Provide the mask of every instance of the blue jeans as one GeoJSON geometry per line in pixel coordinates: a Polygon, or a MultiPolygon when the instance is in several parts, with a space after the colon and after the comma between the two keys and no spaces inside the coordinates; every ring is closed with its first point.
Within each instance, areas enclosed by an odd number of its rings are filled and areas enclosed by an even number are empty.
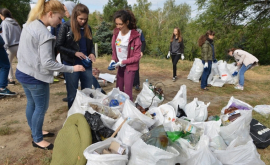
{"type": "Polygon", "coordinates": [[[1,51],[0,56],[0,60],[1,58],[0,63],[0,88],[6,88],[6,87],[8,83],[8,76],[10,68],[10,63],[8,57],[6,53],[2,53],[1,51]]]}
{"type": "Polygon", "coordinates": [[[80,79],[81,85],[81,89],[90,88],[92,88],[93,80],[92,71],[92,67],[90,67],[85,69],[87,70],[84,72],[83,72],[65,73],[66,87],[67,91],[68,103],[68,108],[70,109],[76,96],[76,94],[78,87],[78,83],[80,79]]]}
{"type": "MultiPolygon", "coordinates": [[[[212,66],[212,61],[208,61],[208,68],[204,68],[203,73],[201,79],[201,88],[204,89],[207,85],[207,81],[209,76],[211,72],[212,66]]],[[[204,62],[206,61],[202,60],[203,65],[206,63],[204,62]]]]}
{"type": "Polygon", "coordinates": [[[27,98],[26,115],[29,127],[30,127],[32,133],[33,141],[37,143],[42,141],[43,139],[42,129],[44,120],[44,117],[47,110],[48,109],[50,92],[48,83],[40,84],[27,84],[21,83],[25,92],[27,98]]]}
{"type": "Polygon", "coordinates": [[[240,69],[239,74],[239,85],[244,86],[244,75],[247,70],[253,65],[251,64],[250,64],[247,66],[245,66],[244,63],[240,69]]]}

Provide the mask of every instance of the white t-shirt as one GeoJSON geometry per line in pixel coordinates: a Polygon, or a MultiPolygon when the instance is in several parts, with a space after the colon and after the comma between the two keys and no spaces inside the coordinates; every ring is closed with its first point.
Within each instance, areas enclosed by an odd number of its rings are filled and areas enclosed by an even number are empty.
{"type": "MultiPolygon", "coordinates": [[[[131,30],[129,30],[129,31],[126,35],[122,36],[121,30],[119,33],[115,42],[116,48],[117,58],[118,56],[119,61],[122,61],[127,59],[128,53],[128,48],[129,40],[131,32],[131,30]]],[[[126,65],[121,65],[121,67],[125,66],[126,65]]]]}

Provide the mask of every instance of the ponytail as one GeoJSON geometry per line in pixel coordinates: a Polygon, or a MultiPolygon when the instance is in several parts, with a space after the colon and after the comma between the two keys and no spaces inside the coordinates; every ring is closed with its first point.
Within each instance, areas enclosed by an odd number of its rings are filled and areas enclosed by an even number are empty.
{"type": "Polygon", "coordinates": [[[46,0],[38,0],[38,1],[35,6],[30,12],[28,16],[27,24],[37,19],[39,19],[44,15],[51,11],[54,13],[63,13],[63,15],[65,11],[63,5],[57,0],[50,0],[46,2],[46,0]]]}
{"type": "Polygon", "coordinates": [[[205,35],[203,35],[199,38],[198,43],[199,46],[201,47],[209,37],[209,35],[215,35],[215,32],[211,30],[208,30],[205,35]]]}

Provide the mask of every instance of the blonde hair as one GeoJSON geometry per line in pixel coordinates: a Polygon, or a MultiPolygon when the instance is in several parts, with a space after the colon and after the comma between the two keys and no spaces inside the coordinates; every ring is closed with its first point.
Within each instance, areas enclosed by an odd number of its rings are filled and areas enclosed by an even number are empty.
{"type": "Polygon", "coordinates": [[[46,0],[38,0],[38,1],[35,6],[30,12],[28,16],[27,24],[37,19],[40,19],[42,16],[51,11],[54,13],[60,13],[64,14],[65,11],[63,5],[57,0],[50,0],[46,2],[46,0]]]}

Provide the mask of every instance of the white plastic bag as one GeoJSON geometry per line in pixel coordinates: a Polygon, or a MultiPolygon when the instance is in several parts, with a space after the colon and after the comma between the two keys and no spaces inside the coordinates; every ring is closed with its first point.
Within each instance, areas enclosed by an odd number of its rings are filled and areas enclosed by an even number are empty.
{"type": "Polygon", "coordinates": [[[163,124],[164,118],[164,117],[161,111],[160,112],[160,107],[153,107],[155,108],[150,108],[152,109],[148,110],[148,113],[152,114],[155,113],[154,119],[153,119],[155,122],[153,126],[154,127],[156,127],[163,124]]]}
{"type": "MultiPolygon", "coordinates": [[[[226,109],[230,107],[233,103],[239,106],[242,106],[250,110],[240,110],[240,112],[241,116],[237,118],[237,119],[226,126],[221,126],[220,130],[220,134],[224,140],[227,145],[229,145],[231,142],[232,141],[238,137],[245,139],[249,139],[250,137],[250,123],[252,119],[252,111],[253,107],[248,104],[233,97],[231,97],[227,105],[221,111],[221,113],[224,114],[225,110],[226,109]]],[[[222,119],[222,115],[221,114],[221,117],[222,119]]]]}
{"type": "Polygon", "coordinates": [[[91,145],[84,150],[84,155],[87,160],[87,164],[85,165],[126,165],[128,161],[128,154],[129,152],[128,147],[127,147],[118,140],[113,138],[109,138],[104,141],[95,143],[91,145]],[[100,155],[92,153],[95,151],[99,153],[102,153],[103,149],[108,149],[112,141],[115,141],[125,148],[125,153],[124,155],[116,154],[104,154],[100,155]]]}
{"type": "Polygon", "coordinates": [[[209,145],[212,151],[215,150],[223,150],[227,148],[227,146],[224,141],[222,137],[220,135],[220,130],[221,120],[217,121],[212,121],[204,122],[204,134],[208,136],[210,138],[210,142],[209,145]]]}
{"type": "Polygon", "coordinates": [[[197,58],[195,58],[193,65],[187,78],[187,79],[191,80],[195,82],[199,82],[199,80],[202,74],[204,68],[202,62],[202,60],[197,58]]]}
{"type": "Polygon", "coordinates": [[[180,163],[182,165],[222,165],[222,164],[211,151],[209,148],[209,139],[206,135],[202,135],[199,142],[198,143],[195,148],[192,148],[188,142],[187,141],[187,140],[181,138],[177,141],[181,144],[183,151],[179,154],[181,155],[176,158],[176,163],[180,163]],[[182,156],[181,154],[182,152],[183,154],[182,156]]]}
{"type": "Polygon", "coordinates": [[[222,61],[220,61],[216,63],[212,63],[211,73],[210,74],[208,78],[207,82],[209,85],[212,80],[214,76],[215,76],[219,77],[218,66],[218,64],[222,61]]]}
{"type": "Polygon", "coordinates": [[[167,151],[161,149],[151,145],[147,145],[142,139],[139,139],[132,145],[131,150],[131,156],[128,165],[163,165],[167,164],[170,165],[174,165],[176,157],[179,155],[178,151],[171,147],[167,147],[167,151]]]}
{"type": "Polygon", "coordinates": [[[152,126],[155,122],[156,121],[147,116],[141,113],[140,110],[138,110],[130,100],[126,100],[123,110],[122,115],[125,118],[135,119],[137,118],[144,122],[147,126],[148,128],[152,126]]]}
{"type": "Polygon", "coordinates": [[[109,92],[106,97],[102,100],[102,104],[109,106],[110,103],[108,102],[113,99],[114,99],[118,101],[119,102],[119,106],[115,106],[114,108],[120,110],[118,111],[122,112],[124,106],[125,100],[129,100],[130,99],[128,95],[125,93],[119,90],[119,88],[113,88],[112,91],[109,92]]]}
{"type": "Polygon", "coordinates": [[[260,159],[260,155],[259,155],[255,146],[253,143],[252,139],[250,138],[248,142],[244,142],[247,140],[241,141],[244,140],[238,137],[237,138],[233,140],[226,150],[215,150],[214,153],[221,162],[222,164],[227,165],[265,165],[265,163],[260,159]]]}
{"type": "Polygon", "coordinates": [[[194,119],[194,121],[201,122],[206,120],[208,116],[208,113],[207,108],[210,104],[210,101],[209,103],[205,105],[204,102],[200,101],[199,102],[197,98],[194,98],[194,100],[186,105],[184,109],[185,112],[187,116],[187,118],[192,119],[194,119]]]}
{"type": "Polygon", "coordinates": [[[119,132],[118,133],[116,138],[118,139],[124,144],[130,147],[144,134],[142,133],[146,133],[150,130],[147,129],[145,124],[143,123],[145,125],[144,127],[139,119],[136,120],[136,119],[132,122],[138,125],[136,126],[141,128],[138,129],[137,127],[136,129],[131,126],[130,123],[133,120],[126,121],[123,125],[119,132]]]}
{"type": "Polygon", "coordinates": [[[221,87],[227,82],[225,81],[221,79],[220,80],[218,76],[214,76],[212,81],[209,83],[213,86],[217,87],[221,87]]]}
{"type": "Polygon", "coordinates": [[[180,89],[176,95],[173,99],[173,100],[167,103],[167,104],[171,105],[174,109],[177,115],[178,107],[178,105],[181,109],[185,109],[184,108],[187,103],[187,94],[186,85],[182,85],[180,88],[180,89]]]}
{"type": "Polygon", "coordinates": [[[77,90],[76,96],[72,105],[68,112],[68,117],[73,114],[78,113],[80,113],[84,115],[86,110],[87,110],[87,107],[82,106],[85,105],[86,105],[90,102],[98,102],[102,100],[102,99],[107,96],[103,94],[100,91],[92,89],[84,89],[83,91],[77,90]],[[91,93],[97,97],[92,98],[88,95],[91,93]]]}
{"type": "Polygon", "coordinates": [[[163,102],[164,98],[163,96],[162,99],[160,99],[156,96],[155,95],[152,90],[149,89],[149,87],[148,83],[144,82],[143,84],[143,88],[139,94],[138,94],[136,99],[135,102],[136,103],[137,103],[145,109],[145,108],[149,108],[149,109],[153,107],[157,107],[158,105],[159,104],[163,102]]]}
{"type": "Polygon", "coordinates": [[[270,113],[270,105],[256,105],[254,108],[254,110],[267,118],[269,117],[270,113]]]}
{"type": "Polygon", "coordinates": [[[230,72],[227,67],[227,62],[223,62],[219,63],[218,67],[220,78],[221,76],[221,80],[223,80],[227,82],[230,82],[232,80],[232,76],[230,72]]]}

